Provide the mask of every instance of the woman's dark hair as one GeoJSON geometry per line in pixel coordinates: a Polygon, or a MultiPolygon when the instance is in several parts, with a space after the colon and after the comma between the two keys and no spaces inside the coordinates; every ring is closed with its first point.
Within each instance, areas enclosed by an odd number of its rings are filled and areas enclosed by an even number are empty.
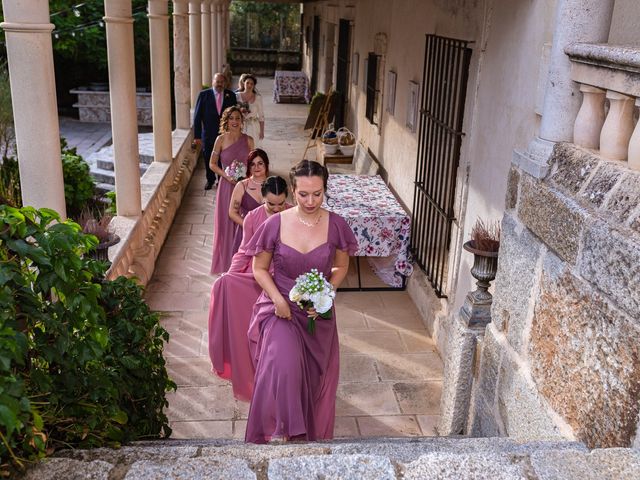
{"type": "Polygon", "coordinates": [[[257,85],[257,79],[253,74],[249,73],[250,74],[245,74],[245,76],[243,80],[243,82],[249,79],[251,79],[254,83],[254,85],[257,85]]]}
{"type": "Polygon", "coordinates": [[[238,106],[234,105],[225,109],[221,117],[219,131],[220,134],[227,133],[228,131],[228,123],[230,115],[234,112],[238,112],[240,114],[241,122],[243,117],[242,112],[238,106]]]}
{"type": "Polygon", "coordinates": [[[269,159],[267,153],[263,150],[258,148],[249,152],[247,159],[247,167],[250,174],[251,164],[255,158],[260,157],[264,161],[266,172],[267,177],[269,173],[269,159]]]}
{"type": "Polygon", "coordinates": [[[288,186],[285,179],[279,176],[270,176],[263,182],[261,188],[261,192],[263,197],[270,193],[275,195],[279,195],[284,194],[286,197],[288,194],[288,186]]]}
{"type": "Polygon", "coordinates": [[[259,96],[259,92],[256,90],[255,86],[258,84],[257,79],[253,74],[249,73],[247,74],[243,74],[245,75],[243,81],[243,91],[245,90],[244,86],[244,82],[246,82],[246,80],[252,80],[254,84],[254,93],[259,96]]]}
{"type": "Polygon", "coordinates": [[[326,168],[318,162],[305,159],[296,164],[290,171],[290,181],[293,189],[296,189],[296,177],[310,177],[317,176],[322,178],[325,193],[327,189],[327,182],[329,174],[326,168]]]}

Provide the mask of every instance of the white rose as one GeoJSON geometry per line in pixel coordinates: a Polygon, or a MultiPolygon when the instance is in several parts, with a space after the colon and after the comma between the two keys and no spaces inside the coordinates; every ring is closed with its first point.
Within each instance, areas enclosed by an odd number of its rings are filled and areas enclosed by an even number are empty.
{"type": "Polygon", "coordinates": [[[314,303],[315,310],[320,314],[324,314],[330,310],[333,304],[333,301],[331,297],[327,295],[320,295],[314,303]]]}
{"type": "Polygon", "coordinates": [[[302,296],[298,290],[294,286],[289,293],[289,298],[292,302],[297,303],[299,302],[302,297],[302,296]]]}

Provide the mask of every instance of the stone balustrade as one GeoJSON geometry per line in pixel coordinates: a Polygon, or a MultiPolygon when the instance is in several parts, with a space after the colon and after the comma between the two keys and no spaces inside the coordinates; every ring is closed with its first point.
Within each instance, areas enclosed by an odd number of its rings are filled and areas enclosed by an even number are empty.
{"type": "Polygon", "coordinates": [[[582,104],[574,123],[574,143],[582,147],[597,150],[602,157],[612,160],[627,161],[630,168],[640,171],[640,122],[635,122],[634,117],[635,107],[640,104],[640,47],[603,44],[574,43],[564,48],[572,63],[571,72],[571,79],[579,83],[583,97],[582,104]]]}

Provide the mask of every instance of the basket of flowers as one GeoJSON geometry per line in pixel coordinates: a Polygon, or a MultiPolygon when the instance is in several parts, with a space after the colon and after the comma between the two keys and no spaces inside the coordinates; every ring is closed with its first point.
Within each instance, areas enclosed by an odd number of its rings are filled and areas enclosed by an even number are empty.
{"type": "Polygon", "coordinates": [[[343,155],[350,156],[354,154],[356,139],[355,135],[351,131],[345,127],[343,127],[338,130],[337,134],[338,138],[338,143],[340,150],[343,155]]]}
{"type": "Polygon", "coordinates": [[[324,132],[321,138],[323,145],[325,153],[326,154],[332,155],[336,153],[338,149],[338,136],[336,131],[329,129],[324,132]]]}

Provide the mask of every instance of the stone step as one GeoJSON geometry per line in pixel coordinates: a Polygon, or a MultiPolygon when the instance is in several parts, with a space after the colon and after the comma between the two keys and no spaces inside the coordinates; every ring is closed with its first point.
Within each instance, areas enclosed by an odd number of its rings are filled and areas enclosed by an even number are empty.
{"type": "Polygon", "coordinates": [[[115,186],[114,184],[106,183],[96,183],[95,187],[96,191],[99,195],[102,195],[108,192],[113,191],[115,190],[115,186]]]}
{"type": "MultiPolygon", "coordinates": [[[[105,183],[115,185],[115,173],[113,169],[106,169],[98,167],[94,167],[90,169],[91,175],[97,183],[105,183]]],[[[139,168],[141,177],[146,171],[149,165],[144,164],[140,164],[139,168]]]]}
{"type": "Polygon", "coordinates": [[[56,457],[45,460],[27,473],[25,479],[58,478],[119,478],[130,480],[146,478],[232,479],[250,479],[271,480],[323,478],[391,479],[496,479],[500,480],[525,479],[539,480],[550,479],[610,480],[640,478],[640,451],[632,449],[598,449],[589,451],[582,444],[574,442],[519,442],[506,438],[425,437],[421,438],[385,438],[331,441],[327,442],[256,445],[226,440],[200,440],[141,442],[120,449],[68,450],[57,452],[56,457]]]}
{"type": "Polygon", "coordinates": [[[108,170],[95,167],[96,168],[91,168],[91,174],[94,179],[97,183],[105,183],[115,185],[115,174],[113,170],[108,170]]]}

